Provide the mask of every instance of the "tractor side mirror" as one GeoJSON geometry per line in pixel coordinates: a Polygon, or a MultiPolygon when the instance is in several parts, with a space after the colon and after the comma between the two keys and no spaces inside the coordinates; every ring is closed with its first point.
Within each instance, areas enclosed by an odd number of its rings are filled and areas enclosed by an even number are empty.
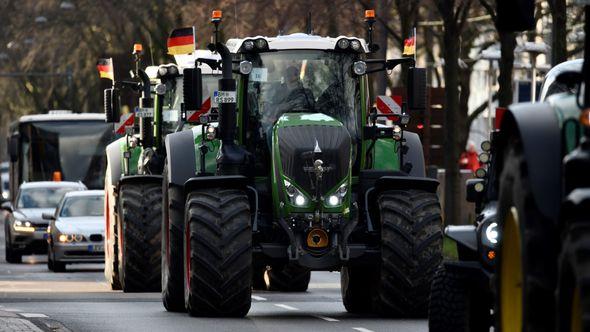
{"type": "Polygon", "coordinates": [[[484,196],[485,188],[485,179],[470,179],[466,181],[466,201],[473,203],[478,203],[482,201],[484,196]]]}
{"type": "Polygon", "coordinates": [[[202,105],[202,77],[200,68],[185,68],[183,71],[183,93],[184,111],[196,111],[200,109],[202,105]]]}
{"type": "Polygon", "coordinates": [[[55,218],[54,214],[48,213],[42,213],[42,219],[45,220],[55,220],[55,218]]]}
{"type": "Polygon", "coordinates": [[[426,69],[424,68],[419,68],[411,67],[408,71],[408,108],[411,110],[418,110],[418,111],[426,109],[427,90],[426,69]]]}
{"type": "Polygon", "coordinates": [[[119,89],[115,88],[104,89],[104,108],[106,120],[107,123],[115,123],[119,121],[120,115],[120,106],[119,89]]]}
{"type": "Polygon", "coordinates": [[[20,135],[16,134],[9,137],[8,148],[8,150],[11,162],[17,162],[19,158],[19,136],[20,135]]]}
{"type": "Polygon", "coordinates": [[[499,31],[515,32],[519,32],[533,29],[535,26],[535,19],[534,14],[535,4],[535,0],[512,0],[514,1],[499,0],[497,3],[497,18],[496,25],[499,31]]]}
{"type": "Polygon", "coordinates": [[[13,207],[11,202],[9,201],[5,201],[1,204],[0,205],[0,209],[7,211],[11,213],[13,212],[13,207]]]}

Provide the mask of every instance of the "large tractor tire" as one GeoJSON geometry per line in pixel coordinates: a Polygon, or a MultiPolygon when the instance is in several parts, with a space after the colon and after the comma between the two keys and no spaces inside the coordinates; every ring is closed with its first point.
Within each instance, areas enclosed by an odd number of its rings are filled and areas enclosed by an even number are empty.
{"type": "Polygon", "coordinates": [[[118,218],[116,212],[117,203],[114,194],[114,189],[111,183],[111,174],[110,167],[108,164],[105,179],[105,230],[105,266],[104,270],[105,278],[112,290],[122,290],[118,272],[118,243],[117,228],[118,218]]]}
{"type": "Polygon", "coordinates": [[[442,222],[440,205],[436,194],[418,190],[392,190],[381,193],[378,197],[378,203],[381,226],[381,263],[378,268],[379,278],[373,300],[374,311],[385,316],[410,317],[426,317],[427,313],[431,283],[437,268],[442,260],[442,222]]]}
{"type": "Polygon", "coordinates": [[[375,286],[379,280],[379,276],[374,269],[365,267],[346,267],[346,266],[341,269],[341,290],[344,308],[349,312],[357,314],[364,313],[370,313],[372,310],[373,299],[375,290],[375,286]]]}
{"type": "Polygon", "coordinates": [[[519,141],[512,141],[504,157],[504,166],[500,178],[500,184],[498,210],[502,240],[497,252],[495,286],[495,305],[496,331],[553,331],[555,326],[555,308],[554,291],[556,283],[558,234],[552,221],[543,216],[536,205],[528,178],[526,163],[519,141]]]}
{"type": "Polygon", "coordinates": [[[267,272],[269,281],[268,290],[272,291],[289,292],[303,292],[307,291],[310,280],[311,273],[309,269],[293,264],[288,264],[281,267],[273,267],[267,272]]]}
{"type": "Polygon", "coordinates": [[[586,216],[585,220],[581,220],[569,226],[566,233],[559,262],[559,275],[557,293],[557,331],[590,331],[590,243],[588,240],[590,237],[590,225],[586,216]]]}
{"type": "Polygon", "coordinates": [[[186,223],[184,247],[186,255],[184,267],[186,279],[185,299],[187,310],[192,316],[244,317],[251,307],[252,251],[251,216],[248,196],[240,190],[212,188],[207,190],[196,190],[188,194],[186,205],[186,223]]]}
{"type": "Polygon", "coordinates": [[[120,240],[119,265],[119,278],[124,292],[161,292],[161,220],[162,188],[160,183],[132,183],[121,185],[119,197],[119,206],[118,213],[120,223],[118,227],[120,240]]]}
{"type": "Polygon", "coordinates": [[[439,268],[436,273],[432,282],[429,309],[429,331],[434,332],[468,332],[489,331],[492,322],[490,313],[491,305],[489,299],[476,289],[471,289],[467,278],[459,271],[446,268],[443,263],[439,268]]]}
{"type": "Polygon", "coordinates": [[[15,264],[20,263],[22,263],[22,252],[18,251],[17,249],[13,249],[12,244],[10,239],[11,237],[9,229],[10,225],[7,221],[5,224],[5,235],[4,233],[5,239],[5,256],[6,262],[15,264]]]}
{"type": "Polygon", "coordinates": [[[162,277],[162,298],[164,307],[169,311],[176,312],[181,312],[185,311],[183,263],[184,261],[183,240],[184,220],[184,208],[185,202],[183,189],[170,185],[168,181],[167,168],[165,165],[163,175],[163,184],[162,191],[163,199],[162,203],[163,207],[162,218],[162,257],[161,261],[162,277]]]}

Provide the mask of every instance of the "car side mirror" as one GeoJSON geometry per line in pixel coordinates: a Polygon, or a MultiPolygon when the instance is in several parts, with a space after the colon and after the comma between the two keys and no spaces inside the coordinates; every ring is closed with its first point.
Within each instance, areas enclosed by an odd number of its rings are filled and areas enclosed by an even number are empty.
{"type": "Polygon", "coordinates": [[[47,220],[55,220],[55,218],[54,214],[48,213],[42,213],[42,219],[47,220]]]}
{"type": "Polygon", "coordinates": [[[183,95],[184,111],[196,111],[201,109],[202,103],[202,77],[200,68],[185,68],[183,71],[183,95]]]}
{"type": "Polygon", "coordinates": [[[120,114],[120,104],[119,89],[115,88],[104,89],[104,110],[107,123],[114,123],[119,122],[120,114]]]}
{"type": "Polygon", "coordinates": [[[13,207],[11,202],[9,201],[4,201],[4,202],[0,204],[0,208],[11,213],[13,212],[13,207]]]}
{"type": "Polygon", "coordinates": [[[482,201],[484,196],[485,188],[485,179],[470,179],[466,181],[466,201],[473,203],[478,203],[482,201]]]}
{"type": "Polygon", "coordinates": [[[536,23],[534,15],[535,5],[535,0],[514,0],[512,1],[497,1],[497,12],[496,25],[499,31],[518,32],[534,29],[536,23]]]}
{"type": "Polygon", "coordinates": [[[18,149],[19,145],[19,135],[12,135],[9,139],[8,146],[9,154],[11,162],[17,162],[19,158],[19,153],[18,149]]]}
{"type": "Polygon", "coordinates": [[[408,71],[408,103],[407,105],[410,110],[415,110],[420,111],[426,109],[427,85],[426,68],[419,68],[411,67],[408,71]]]}

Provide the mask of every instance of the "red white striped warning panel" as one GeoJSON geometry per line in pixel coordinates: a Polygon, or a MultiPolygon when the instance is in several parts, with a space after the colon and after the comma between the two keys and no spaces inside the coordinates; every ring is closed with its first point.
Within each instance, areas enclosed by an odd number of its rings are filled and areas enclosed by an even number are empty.
{"type": "Polygon", "coordinates": [[[120,120],[115,126],[115,130],[117,134],[124,135],[126,132],[126,127],[132,127],[134,124],[134,113],[127,113],[121,115],[120,120]]]}
{"type": "Polygon", "coordinates": [[[187,111],[186,114],[187,122],[192,123],[199,123],[200,121],[200,116],[209,112],[211,108],[211,97],[208,97],[203,103],[200,110],[194,111],[187,111]]]}

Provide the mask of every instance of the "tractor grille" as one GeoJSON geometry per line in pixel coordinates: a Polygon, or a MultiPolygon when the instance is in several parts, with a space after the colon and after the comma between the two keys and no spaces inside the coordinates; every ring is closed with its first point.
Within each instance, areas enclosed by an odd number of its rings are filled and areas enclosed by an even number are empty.
{"type": "Polygon", "coordinates": [[[329,167],[332,169],[323,174],[322,189],[322,195],[335,186],[347,176],[351,159],[351,138],[346,128],[342,127],[313,125],[311,126],[301,126],[283,127],[278,130],[278,134],[281,163],[284,174],[294,181],[310,195],[314,194],[315,175],[304,170],[306,167],[313,167],[313,160],[309,158],[303,158],[303,154],[307,152],[313,151],[317,143],[322,152],[320,158],[323,162],[323,167],[329,167]]]}

